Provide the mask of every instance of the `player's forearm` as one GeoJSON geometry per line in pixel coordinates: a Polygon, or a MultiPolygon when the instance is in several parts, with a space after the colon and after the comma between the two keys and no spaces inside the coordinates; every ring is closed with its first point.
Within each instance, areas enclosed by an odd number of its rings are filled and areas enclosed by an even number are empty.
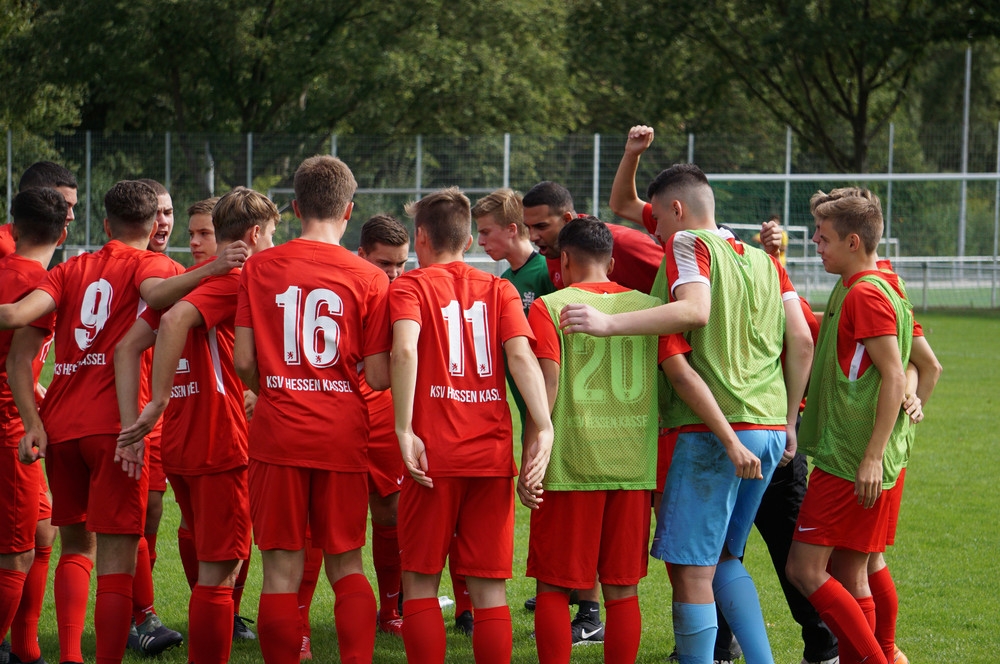
{"type": "Polygon", "coordinates": [[[881,461],[900,411],[900,405],[903,401],[906,377],[903,371],[883,373],[878,398],[874,425],[872,433],[864,454],[866,458],[881,461]]]}
{"type": "Polygon", "coordinates": [[[245,386],[255,394],[259,394],[259,370],[256,355],[255,338],[252,328],[237,326],[235,330],[234,355],[234,367],[238,376],[243,382],[245,386]]]}
{"type": "Polygon", "coordinates": [[[635,182],[640,156],[625,151],[612,184],[609,204],[613,212],[619,217],[639,223],[643,222],[642,216],[644,204],[639,197],[635,186],[635,182]]]}
{"type": "Polygon", "coordinates": [[[408,433],[412,431],[412,419],[417,367],[417,354],[415,346],[403,346],[399,344],[394,344],[390,362],[390,383],[393,397],[394,419],[396,433],[408,433]]]}
{"type": "Polygon", "coordinates": [[[660,306],[617,314],[611,316],[612,336],[631,335],[653,335],[662,336],[690,331],[704,326],[708,320],[708,313],[696,303],[684,300],[678,300],[660,306]]]}
{"type": "Polygon", "coordinates": [[[119,344],[115,351],[115,387],[119,410],[120,422],[123,428],[129,426],[135,422],[139,414],[139,390],[142,366],[142,349],[126,344],[119,344]]]}
{"type": "Polygon", "coordinates": [[[682,354],[665,359],[661,366],[675,392],[721,442],[727,450],[740,443],[738,438],[707,385],[701,377],[688,363],[682,354]]]}
{"type": "Polygon", "coordinates": [[[154,349],[151,380],[151,402],[161,415],[169,402],[175,374],[185,346],[190,328],[185,322],[172,319],[169,315],[162,318],[154,349]]]}
{"type": "Polygon", "coordinates": [[[47,292],[36,289],[17,302],[8,304],[0,305],[0,329],[5,330],[24,327],[55,309],[55,302],[47,292]]]}
{"type": "Polygon", "coordinates": [[[546,389],[546,381],[538,362],[531,350],[527,337],[515,337],[504,344],[509,369],[517,387],[523,398],[537,431],[552,430],[550,413],[555,397],[555,389],[550,390],[546,389]]]}
{"type": "Polygon", "coordinates": [[[43,336],[35,337],[23,334],[32,330],[20,330],[15,334],[8,354],[6,367],[10,389],[22,423],[26,432],[43,426],[37,409],[35,398],[35,383],[32,364],[34,359],[41,351],[44,340],[43,336]]]}
{"type": "Polygon", "coordinates": [[[143,294],[143,298],[148,305],[155,310],[162,310],[172,305],[189,293],[199,284],[201,280],[211,274],[208,270],[212,265],[209,263],[198,268],[172,277],[160,280],[146,290],[143,294]]]}
{"type": "Polygon", "coordinates": [[[918,381],[916,389],[917,396],[921,399],[922,405],[926,406],[941,375],[943,368],[924,336],[914,336],[909,360],[916,366],[918,374],[918,381]]]}
{"type": "Polygon", "coordinates": [[[796,423],[802,399],[806,390],[811,370],[814,350],[814,343],[800,303],[797,299],[783,301],[783,306],[786,316],[786,322],[784,338],[785,356],[783,366],[783,372],[787,396],[786,425],[793,429],[796,423]]]}

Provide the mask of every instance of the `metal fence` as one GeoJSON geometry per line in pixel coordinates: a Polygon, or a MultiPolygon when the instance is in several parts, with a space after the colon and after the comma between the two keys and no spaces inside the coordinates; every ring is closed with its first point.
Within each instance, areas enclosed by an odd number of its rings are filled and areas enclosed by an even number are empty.
{"type": "MultiPolygon", "coordinates": [[[[289,209],[291,177],[301,160],[316,153],[337,154],[350,165],[359,182],[355,219],[384,211],[402,218],[403,204],[440,187],[458,185],[473,199],[502,185],[524,191],[540,180],[556,180],[571,190],[578,210],[614,221],[607,202],[624,145],[625,135],[549,136],[512,135],[396,138],[350,135],[79,133],[42,138],[7,131],[3,178],[6,182],[4,210],[20,174],[31,162],[49,158],[75,171],[81,186],[75,222],[64,255],[101,246],[102,194],[119,178],[151,177],[163,182],[171,191],[178,214],[170,249],[180,258],[186,253],[186,206],[198,200],[243,184],[269,194],[283,211],[289,209]]],[[[883,197],[888,255],[905,265],[911,259],[942,266],[939,271],[968,277],[967,265],[979,266],[970,274],[983,275],[989,265],[994,272],[980,285],[989,291],[995,279],[1000,223],[1000,155],[998,128],[975,127],[963,159],[961,127],[946,127],[923,137],[895,136],[891,125],[883,139],[873,142],[868,158],[874,173],[846,174],[823,172],[825,161],[796,141],[790,132],[762,141],[741,136],[702,136],[658,133],[655,143],[642,158],[637,180],[640,190],[661,168],[676,162],[696,162],[708,173],[716,193],[718,221],[748,228],[775,214],[791,229],[789,254],[793,268],[800,259],[815,267],[808,199],[817,190],[852,184],[867,186],[883,197]]],[[[277,240],[295,236],[295,224],[283,224],[277,240]]],[[[351,224],[344,244],[356,243],[360,224],[351,224]]],[[[974,299],[975,306],[997,306],[992,296],[974,299]]],[[[956,297],[954,306],[968,306],[963,297],[956,297]]],[[[929,296],[930,306],[942,306],[929,296]]]]}

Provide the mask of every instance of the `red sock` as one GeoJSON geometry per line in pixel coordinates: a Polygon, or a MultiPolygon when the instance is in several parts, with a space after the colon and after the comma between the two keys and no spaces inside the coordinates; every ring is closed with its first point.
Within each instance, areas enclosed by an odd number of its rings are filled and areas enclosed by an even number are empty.
{"type": "Polygon", "coordinates": [[[445,661],[446,645],[446,636],[443,618],[438,599],[434,597],[424,599],[404,600],[403,623],[402,631],[407,660],[424,664],[441,664],[445,661]]]}
{"type": "Polygon", "coordinates": [[[81,647],[81,640],[84,629],[87,607],[89,599],[90,579],[93,563],[85,556],[77,554],[60,555],[55,574],[54,585],[54,595],[60,646],[60,662],[84,662],[81,647]]]}
{"type": "Polygon", "coordinates": [[[323,553],[321,549],[311,546],[311,542],[307,542],[304,563],[303,574],[298,593],[298,604],[304,636],[311,637],[311,628],[309,614],[318,579],[323,563],[323,553]]]}
{"type": "Polygon", "coordinates": [[[297,599],[295,593],[262,593],[260,597],[257,622],[258,630],[258,637],[264,661],[268,664],[298,664],[302,640],[302,634],[297,605],[297,599]]]}
{"type": "Polygon", "coordinates": [[[24,572],[8,569],[0,568],[0,634],[6,635],[12,623],[20,602],[23,587],[28,574],[24,572]]]}
{"type": "Polygon", "coordinates": [[[20,602],[11,627],[11,638],[12,652],[25,662],[31,662],[41,658],[41,653],[38,642],[38,625],[45,597],[49,566],[52,546],[36,547],[34,560],[25,580],[20,602]]]}
{"type": "Polygon", "coordinates": [[[183,568],[189,587],[193,589],[197,581],[199,567],[195,545],[192,532],[188,529],[179,527],[177,532],[178,538],[178,548],[183,568]]]}
{"type": "Polygon", "coordinates": [[[895,652],[895,638],[898,613],[898,597],[895,585],[888,567],[884,567],[874,574],[869,575],[868,579],[875,607],[876,618],[875,635],[888,661],[891,662],[895,652]]]}
{"type": "Polygon", "coordinates": [[[157,559],[156,545],[157,539],[157,532],[144,534],[143,538],[147,543],[151,571],[154,567],[157,559]]]}
{"type": "Polygon", "coordinates": [[[455,596],[455,615],[457,616],[467,611],[472,611],[473,608],[464,575],[450,572],[452,581],[453,589],[455,596]]]}
{"type": "Polygon", "coordinates": [[[152,573],[150,563],[148,544],[145,538],[139,537],[135,572],[131,594],[133,605],[132,612],[136,625],[141,624],[146,618],[147,613],[153,611],[154,595],[152,573]]]}
{"type": "Polygon", "coordinates": [[[189,632],[188,637],[189,660],[201,664],[226,664],[230,657],[232,641],[232,625],[234,613],[231,588],[227,586],[208,586],[196,585],[191,595],[189,606],[189,632]]]}
{"type": "Polygon", "coordinates": [[[239,614],[241,605],[241,602],[250,566],[250,557],[248,554],[247,559],[243,560],[232,590],[232,594],[234,614],[239,614]]]}
{"type": "Polygon", "coordinates": [[[509,606],[505,605],[495,607],[474,609],[474,625],[472,637],[474,657],[476,664],[510,664],[512,652],[512,627],[509,606]]]}
{"type": "MultiPolygon", "coordinates": [[[[841,652],[843,657],[843,643],[847,642],[849,650],[854,652],[857,661],[864,661],[868,664],[888,664],[873,634],[863,611],[854,597],[832,576],[819,589],[807,598],[841,643],[841,652]]],[[[848,659],[843,664],[853,664],[852,660],[848,659]]]]}
{"type": "Polygon", "coordinates": [[[605,601],[606,619],[604,648],[605,662],[609,664],[624,663],[635,663],[637,656],[640,642],[642,622],[638,597],[635,596],[623,599],[605,601]]]}
{"type": "Polygon", "coordinates": [[[535,624],[536,647],[540,664],[569,664],[572,646],[572,636],[568,595],[562,592],[544,592],[536,595],[535,624]]]}
{"type": "Polygon", "coordinates": [[[376,626],[371,617],[375,614],[377,607],[375,598],[370,583],[363,574],[350,574],[339,579],[333,586],[335,597],[335,617],[340,659],[345,664],[371,662],[373,657],[376,626]]]}
{"type": "Polygon", "coordinates": [[[398,598],[401,586],[401,568],[397,530],[395,526],[382,526],[372,523],[372,555],[379,594],[380,618],[386,620],[398,617],[398,598]]]}
{"type": "Polygon", "coordinates": [[[96,642],[96,664],[120,664],[125,652],[132,611],[132,599],[133,577],[128,574],[106,574],[97,577],[97,589],[94,619],[96,642]]]}

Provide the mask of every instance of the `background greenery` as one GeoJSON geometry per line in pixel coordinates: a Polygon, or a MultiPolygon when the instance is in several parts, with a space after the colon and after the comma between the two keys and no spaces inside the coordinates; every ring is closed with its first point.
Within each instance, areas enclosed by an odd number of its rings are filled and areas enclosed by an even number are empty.
{"type": "MultiPolygon", "coordinates": [[[[919,430],[908,478],[896,546],[886,552],[900,595],[898,642],[912,661],[980,664],[995,661],[997,620],[1000,610],[1000,571],[995,554],[1000,548],[996,522],[1000,501],[996,488],[1000,475],[992,462],[997,444],[998,383],[1000,379],[1000,338],[997,334],[1000,316],[995,313],[944,314],[931,313],[918,316],[945,370],[919,430]]],[[[802,654],[798,628],[789,615],[762,542],[753,531],[746,563],[758,586],[776,662],[799,662],[802,654]]],[[[159,558],[154,573],[157,594],[156,607],[166,624],[186,633],[188,591],[174,543],[179,512],[168,491],[158,545],[159,558]]],[[[639,585],[644,627],[639,662],[664,662],[673,647],[669,588],[663,565],[651,560],[649,577],[639,585]]],[[[514,625],[514,662],[523,663],[538,661],[531,638],[532,615],[522,608],[522,601],[533,594],[534,582],[524,577],[527,542],[527,512],[520,506],[517,515],[514,579],[507,584],[514,625]]],[[[312,610],[313,651],[318,662],[337,662],[332,596],[329,584],[321,577],[312,610]]],[[[50,592],[40,628],[43,655],[56,662],[57,636],[50,592]]],[[[406,662],[401,639],[379,634],[376,645],[375,662],[406,662]]],[[[260,586],[260,560],[255,552],[241,612],[254,618],[260,586]]],[[[471,662],[471,641],[449,630],[447,662],[471,662]]],[[[239,642],[234,645],[232,662],[248,664],[261,661],[257,642],[239,642]]],[[[602,662],[602,650],[598,645],[574,648],[573,662],[602,662]]],[[[94,653],[92,607],[94,582],[83,652],[94,653]]],[[[180,649],[164,654],[158,661],[184,663],[187,651],[180,649]]],[[[369,579],[375,582],[369,556],[365,557],[369,579]]],[[[440,593],[453,596],[446,577],[440,593]]],[[[452,609],[444,609],[447,625],[453,624],[452,609]]],[[[125,661],[141,660],[129,653],[125,661]]]]}

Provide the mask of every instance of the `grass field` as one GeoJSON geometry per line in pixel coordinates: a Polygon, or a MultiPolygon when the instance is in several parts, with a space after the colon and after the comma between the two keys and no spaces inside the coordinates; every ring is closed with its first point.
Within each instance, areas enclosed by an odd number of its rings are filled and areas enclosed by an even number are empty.
{"type": "MultiPolygon", "coordinates": [[[[898,642],[913,662],[978,664],[996,661],[1000,640],[1000,531],[997,527],[1000,510],[999,472],[994,461],[1000,400],[1000,315],[993,313],[935,313],[918,316],[945,370],[920,429],[911,463],[896,546],[885,554],[897,583],[900,600],[898,642]]],[[[745,563],[757,582],[776,662],[795,664],[802,659],[798,626],[791,620],[762,542],[753,533],[745,563]]],[[[168,491],[158,545],[159,558],[154,572],[158,611],[166,624],[186,633],[188,591],[176,550],[174,535],[180,514],[168,491]]],[[[662,564],[651,560],[649,577],[639,586],[644,625],[639,662],[664,662],[673,647],[669,586],[662,564]]],[[[507,586],[514,624],[514,662],[537,662],[532,639],[532,615],[522,608],[523,600],[533,594],[533,581],[524,577],[528,533],[526,509],[518,507],[514,578],[507,586]]],[[[333,617],[333,597],[328,583],[321,579],[312,609],[313,651],[317,662],[338,662],[333,617]]],[[[57,635],[51,594],[41,621],[40,636],[43,654],[51,662],[57,662],[57,635]]],[[[375,662],[405,662],[402,640],[380,634],[376,644],[375,662]]],[[[255,552],[241,613],[254,618],[260,585],[260,559],[255,552]]],[[[471,640],[449,630],[448,662],[472,662],[471,640]]],[[[246,664],[262,660],[256,642],[235,643],[231,661],[246,664]]],[[[602,662],[602,648],[591,646],[573,649],[573,662],[602,662]]],[[[84,653],[94,653],[92,621],[94,582],[87,631],[84,637],[84,653]]],[[[162,662],[186,662],[186,651],[182,648],[160,656],[162,662]]],[[[440,594],[451,595],[450,584],[445,577],[440,594]]],[[[453,625],[452,609],[444,609],[446,623],[453,625]]],[[[366,562],[370,578],[375,582],[368,555],[366,562]]],[[[126,662],[141,659],[129,653],[126,662]]]]}

